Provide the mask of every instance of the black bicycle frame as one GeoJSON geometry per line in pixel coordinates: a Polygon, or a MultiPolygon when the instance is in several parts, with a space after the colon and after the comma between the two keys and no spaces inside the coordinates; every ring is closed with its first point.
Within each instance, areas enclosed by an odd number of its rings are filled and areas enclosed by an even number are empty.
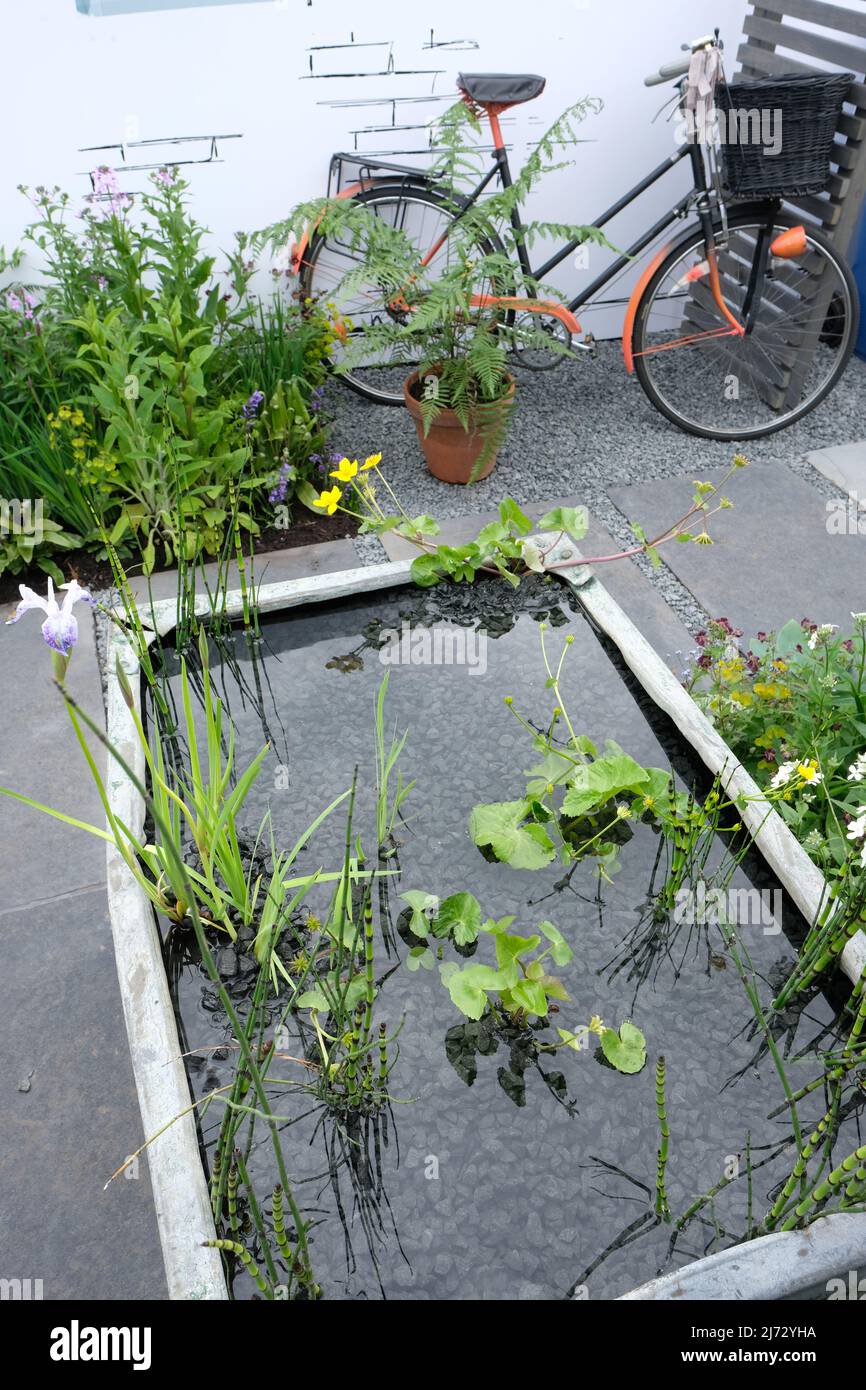
{"type": "MultiPolygon", "coordinates": [[[[705,168],[698,141],[694,140],[683,144],[649,174],[589,224],[601,229],[688,155],[692,163],[693,189],[612,262],[595,280],[568,303],[568,309],[573,312],[580,308],[633,261],[666,228],[684,216],[692,204],[696,206],[705,237],[712,237],[712,221],[705,168]]],[[[527,289],[541,281],[582,244],[579,238],[574,238],[536,270],[532,268],[525,242],[521,234],[523,227],[518,208],[514,208],[509,219],[516,234],[517,254],[527,289]]],[[[513,186],[507,152],[503,146],[494,150],[492,168],[468,197],[458,213],[456,221],[475,203],[497,174],[504,189],[513,186]]]]}

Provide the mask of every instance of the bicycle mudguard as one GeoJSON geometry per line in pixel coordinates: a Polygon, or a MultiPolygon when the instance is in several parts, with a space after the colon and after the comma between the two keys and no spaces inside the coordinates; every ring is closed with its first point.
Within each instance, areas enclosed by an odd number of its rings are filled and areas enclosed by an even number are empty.
{"type": "Polygon", "coordinates": [[[634,288],[627,307],[622,336],[622,350],[627,373],[632,374],[634,370],[633,351],[632,345],[634,325],[639,303],[649,283],[659,266],[669,253],[674,243],[668,242],[662,246],[646,267],[634,288]]]}
{"type": "MultiPolygon", "coordinates": [[[[299,241],[293,245],[289,253],[289,269],[291,274],[299,276],[313,233],[317,230],[318,221],[311,227],[306,227],[299,241]]],[[[341,199],[354,197],[358,193],[374,186],[374,180],[370,180],[366,183],[359,183],[348,185],[335,196],[341,199]]]]}
{"type": "Polygon", "coordinates": [[[570,334],[577,335],[581,330],[580,324],[564,305],[550,301],[540,301],[513,296],[503,296],[476,294],[471,297],[471,306],[482,308],[499,306],[510,309],[552,316],[561,321],[570,334]]]}
{"type": "MultiPolygon", "coordinates": [[[[627,372],[632,375],[634,369],[632,343],[634,326],[639,302],[649,282],[661,263],[668,254],[679,245],[686,245],[692,240],[694,233],[694,225],[691,230],[687,230],[679,237],[662,246],[645,269],[637,283],[629,301],[626,313],[622,336],[622,344],[623,356],[627,372]]],[[[738,216],[744,214],[757,217],[777,214],[780,206],[776,201],[735,204],[733,210],[738,216]]],[[[799,248],[800,237],[788,244],[799,248]]],[[[793,254],[790,250],[786,254],[793,254]]],[[[726,317],[730,317],[726,311],[726,317]]]]}

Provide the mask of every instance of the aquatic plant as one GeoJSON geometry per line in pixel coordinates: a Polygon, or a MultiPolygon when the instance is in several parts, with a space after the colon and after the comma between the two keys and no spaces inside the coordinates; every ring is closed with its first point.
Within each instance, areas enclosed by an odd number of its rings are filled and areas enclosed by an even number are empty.
{"type": "Polygon", "coordinates": [[[659,1126],[660,1138],[657,1162],[655,1208],[656,1214],[666,1221],[671,1220],[666,1187],[666,1172],[669,1150],[670,1132],[667,1115],[666,1102],[666,1064],[664,1056],[659,1056],[656,1063],[655,1078],[656,1107],[659,1126]]]}
{"type": "Polygon", "coordinates": [[[446,580],[472,582],[477,574],[498,575],[516,588],[521,578],[535,572],[567,570],[581,565],[602,564],[643,554],[654,564],[662,563],[657,548],[668,542],[712,544],[707,525],[713,515],[734,505],[722,491],[733,474],[748,463],[742,455],[737,455],[719,485],[696,481],[691,502],[683,514],[651,538],[636,522],[632,527],[637,544],[612,554],[583,556],[565,543],[582,539],[588,528],[587,508],[560,506],[549,510],[536,522],[512,498],[506,497],[498,504],[499,520],[487,523],[471,543],[456,547],[435,543],[441,528],[431,515],[408,516],[381,468],[381,452],[360,461],[343,458],[330,475],[337,482],[318,492],[308,484],[298,488],[298,496],[311,509],[333,516],[338,510],[360,521],[360,533],[380,536],[391,531],[413,544],[421,553],[412,561],[412,578],[424,588],[446,580]],[[377,491],[379,486],[387,493],[384,506],[377,491]]]}

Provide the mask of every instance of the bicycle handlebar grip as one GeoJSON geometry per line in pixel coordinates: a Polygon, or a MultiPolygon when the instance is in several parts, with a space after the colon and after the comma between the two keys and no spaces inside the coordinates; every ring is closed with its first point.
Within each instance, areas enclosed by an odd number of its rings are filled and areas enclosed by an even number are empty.
{"type": "Polygon", "coordinates": [[[657,72],[648,76],[644,80],[644,85],[649,86],[657,85],[687,73],[691,62],[691,57],[689,56],[661,66],[657,72]]]}

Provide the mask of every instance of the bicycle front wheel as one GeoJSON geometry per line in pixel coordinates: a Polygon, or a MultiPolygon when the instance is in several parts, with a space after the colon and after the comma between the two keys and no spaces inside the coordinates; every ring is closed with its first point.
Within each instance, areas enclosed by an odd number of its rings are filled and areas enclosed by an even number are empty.
{"type": "MultiPolygon", "coordinates": [[[[349,327],[345,344],[335,343],[331,356],[342,380],[363,397],[385,405],[403,405],[403,382],[418,367],[423,340],[412,341],[410,313],[404,317],[408,333],[384,355],[379,347],[364,355],[364,337],[371,330],[400,314],[393,306],[394,295],[364,273],[365,253],[363,237],[352,241],[317,235],[312,239],[301,279],[302,295],[332,306],[349,327]],[[349,349],[353,366],[340,372],[340,359],[349,349]]],[[[453,251],[447,232],[456,215],[454,201],[434,189],[400,183],[375,187],[356,195],[355,201],[390,227],[401,231],[418,253],[419,264],[428,255],[426,275],[434,277],[443,272],[453,251]]],[[[479,250],[487,256],[503,250],[501,243],[479,238],[479,250]]]]}
{"type": "Polygon", "coordinates": [[[836,384],[854,349],[859,321],[857,290],[846,262],[822,233],[807,228],[805,249],[794,258],[762,257],[761,247],[799,223],[795,217],[775,208],[765,215],[745,212],[729,218],[727,242],[717,252],[721,291],[728,310],[747,331],[740,335],[713,298],[705,240],[698,228],[675,245],[648,282],[636,313],[632,342],[636,374],[651,403],[684,431],[708,438],[735,441],[762,437],[795,422],[820,403],[836,384]]]}

